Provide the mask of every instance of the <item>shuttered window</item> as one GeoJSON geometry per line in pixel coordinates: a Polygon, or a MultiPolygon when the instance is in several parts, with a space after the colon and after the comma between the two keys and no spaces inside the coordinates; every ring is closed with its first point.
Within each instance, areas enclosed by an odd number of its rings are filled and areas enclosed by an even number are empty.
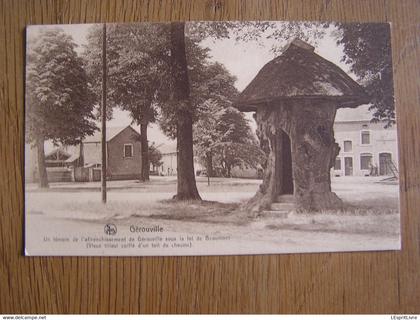
{"type": "Polygon", "coordinates": [[[125,144],[124,147],[124,157],[133,157],[133,145],[131,144],[125,144]]]}

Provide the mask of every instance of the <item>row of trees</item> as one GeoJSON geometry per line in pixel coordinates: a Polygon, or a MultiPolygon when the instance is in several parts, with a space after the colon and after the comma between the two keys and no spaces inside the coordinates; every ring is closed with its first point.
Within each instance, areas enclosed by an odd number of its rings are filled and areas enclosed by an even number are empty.
{"type": "Polygon", "coordinates": [[[90,86],[87,73],[83,67],[83,61],[77,54],[75,50],[76,45],[71,37],[59,29],[43,31],[38,37],[29,39],[27,55],[26,82],[26,103],[27,107],[26,118],[26,137],[29,143],[36,144],[40,187],[48,187],[48,183],[45,162],[44,144],[45,140],[51,140],[55,143],[70,145],[78,144],[86,135],[92,135],[96,129],[93,112],[96,100],[90,86]]]}
{"type": "MultiPolygon", "coordinates": [[[[147,137],[147,127],[158,119],[161,127],[168,136],[177,139],[179,160],[178,171],[178,191],[177,198],[184,199],[192,197],[199,198],[194,182],[192,125],[205,114],[224,124],[225,130],[229,130],[226,116],[218,119],[221,110],[229,106],[231,110],[228,114],[237,114],[234,131],[241,130],[247,135],[229,133],[232,139],[222,139],[224,144],[212,145],[211,153],[217,152],[216,146],[225,157],[221,162],[226,167],[229,175],[232,166],[242,164],[241,156],[248,157],[243,148],[238,148],[234,155],[229,151],[234,143],[239,144],[253,140],[254,153],[259,151],[245,117],[236,110],[231,108],[232,100],[238,93],[234,85],[235,79],[221,64],[209,62],[207,49],[200,47],[197,41],[185,36],[185,27],[183,23],[174,24],[110,25],[107,32],[107,59],[108,77],[107,81],[108,119],[112,118],[113,108],[118,107],[129,112],[133,122],[141,127],[143,171],[142,180],[149,180],[149,156],[150,152],[147,137]]],[[[71,145],[80,143],[86,135],[90,135],[97,129],[93,120],[100,116],[100,107],[102,63],[102,29],[96,25],[89,31],[88,42],[80,58],[76,53],[74,41],[59,28],[42,31],[29,46],[28,61],[28,84],[27,97],[28,101],[27,136],[30,142],[36,141],[38,146],[38,158],[41,186],[45,188],[48,184],[46,175],[43,146],[45,140],[50,139],[54,142],[71,145]],[[61,98],[69,91],[72,104],[61,98]],[[75,90],[83,87],[85,91],[75,90]],[[78,71],[76,75],[70,73],[78,71]]],[[[205,138],[199,134],[195,138],[196,143],[205,138]]],[[[216,135],[223,129],[219,124],[216,135]]],[[[256,162],[244,161],[255,166],[256,162]]]]}
{"type": "MultiPolygon", "coordinates": [[[[206,38],[217,39],[234,36],[238,42],[255,41],[264,38],[274,38],[280,42],[297,36],[314,44],[324,36],[330,24],[252,22],[236,23],[229,22],[185,24],[181,22],[163,24],[109,24],[107,33],[108,103],[107,117],[112,119],[112,110],[117,107],[129,112],[133,122],[141,127],[143,158],[142,180],[148,180],[149,169],[147,129],[150,124],[159,121],[160,126],[167,135],[177,139],[178,159],[178,184],[177,199],[199,199],[193,167],[193,142],[199,157],[206,165],[208,174],[212,174],[214,165],[221,166],[228,177],[233,166],[241,165],[254,166],[265,160],[243,114],[232,107],[232,102],[238,93],[234,85],[236,79],[221,64],[210,62],[208,49],[199,45],[206,38]]],[[[86,135],[91,135],[96,129],[94,121],[99,114],[102,62],[102,34],[100,26],[92,26],[88,36],[88,42],[81,56],[77,55],[73,39],[59,28],[45,30],[29,43],[27,66],[27,136],[29,141],[37,145],[41,187],[47,186],[43,146],[45,140],[71,145],[80,143],[86,135]]],[[[388,119],[391,124],[394,118],[393,105],[389,100],[389,94],[382,89],[392,88],[392,68],[390,64],[390,44],[385,41],[372,41],[379,28],[385,37],[389,30],[386,24],[378,24],[376,29],[357,24],[337,25],[337,42],[344,45],[345,60],[374,96],[372,108],[376,110],[375,117],[379,120],[388,119]],[[378,52],[388,53],[389,59],[381,63],[377,63],[378,52]]],[[[278,46],[273,48],[274,53],[279,51],[278,46]]]]}

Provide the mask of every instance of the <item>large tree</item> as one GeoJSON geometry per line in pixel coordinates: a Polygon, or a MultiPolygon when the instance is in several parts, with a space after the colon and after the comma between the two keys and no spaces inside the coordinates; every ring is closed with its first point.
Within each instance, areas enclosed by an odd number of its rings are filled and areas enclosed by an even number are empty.
{"type": "Polygon", "coordinates": [[[221,64],[217,63],[209,63],[201,68],[201,72],[192,73],[192,84],[191,84],[194,100],[198,104],[196,111],[198,120],[194,124],[194,144],[196,148],[196,153],[204,164],[209,176],[213,176],[213,165],[223,168],[223,174],[227,176],[231,176],[231,169],[235,166],[244,166],[253,167],[257,166],[262,154],[251,131],[249,124],[244,115],[236,109],[232,108],[233,102],[239,93],[235,87],[236,78],[221,64]]]}
{"type": "Polygon", "coordinates": [[[96,127],[93,121],[94,100],[82,62],[75,50],[76,45],[71,36],[67,34],[60,28],[47,28],[42,30],[37,34],[32,34],[28,44],[26,78],[26,139],[37,146],[39,178],[39,187],[48,187],[48,182],[45,164],[44,142],[51,139],[54,143],[61,143],[67,145],[78,145],[86,135],[92,135],[96,127]]]}
{"type": "MultiPolygon", "coordinates": [[[[242,23],[228,22],[211,22],[193,23],[187,24],[187,33],[185,23],[179,22],[174,22],[170,24],[171,28],[171,54],[172,62],[171,103],[168,105],[175,105],[177,145],[178,147],[178,186],[176,199],[200,199],[196,186],[193,163],[192,129],[194,112],[193,107],[192,100],[190,96],[190,86],[189,73],[187,61],[187,54],[185,49],[186,37],[186,33],[191,41],[199,42],[207,38],[225,38],[236,34],[238,40],[252,40],[262,35],[269,36],[267,32],[275,30],[275,24],[268,22],[246,22],[242,23]]],[[[285,27],[290,30],[289,35],[301,29],[299,25],[295,26],[285,27]]],[[[271,36],[278,37],[273,32],[271,36]]]]}
{"type": "MultiPolygon", "coordinates": [[[[200,104],[193,100],[201,95],[194,95],[193,83],[201,84],[201,80],[191,81],[195,74],[194,65],[190,60],[202,60],[200,54],[205,57],[206,53],[197,49],[194,54],[187,55],[193,48],[198,49],[197,43],[207,38],[225,38],[236,34],[238,40],[248,41],[257,38],[262,34],[266,36],[270,36],[269,29],[272,36],[277,37],[273,32],[276,26],[269,22],[252,22],[236,23],[232,22],[212,23],[200,23],[188,24],[177,22],[162,24],[163,30],[158,38],[163,40],[162,43],[168,43],[168,51],[162,47],[160,59],[165,69],[165,52],[170,54],[168,74],[170,79],[165,78],[165,73],[159,78],[160,82],[169,85],[169,90],[158,90],[157,94],[161,96],[158,100],[162,117],[163,127],[170,128],[169,132],[177,136],[178,152],[178,187],[176,199],[200,199],[196,186],[193,164],[192,125],[197,115],[196,106],[200,104]],[[163,29],[169,25],[168,32],[163,29]],[[196,44],[190,47],[189,43],[196,44]],[[186,51],[186,46],[190,49],[186,51]]],[[[285,25],[285,31],[298,29],[297,27],[285,25]]],[[[133,60],[128,59],[134,72],[138,70],[138,66],[134,67],[133,60]]],[[[143,47],[154,47],[153,41],[148,41],[143,47]]],[[[130,33],[128,38],[136,37],[134,33],[130,33]]],[[[139,52],[143,52],[143,48],[137,48],[139,52]]],[[[137,88],[139,92],[143,90],[137,88]]],[[[116,80],[121,77],[115,77],[116,80]]]]}
{"type": "Polygon", "coordinates": [[[343,45],[344,51],[343,61],[350,65],[350,70],[357,76],[359,81],[365,88],[371,99],[373,115],[372,121],[376,122],[381,121],[385,121],[387,127],[395,123],[394,95],[393,84],[391,43],[390,26],[388,23],[343,23],[337,25],[339,29],[337,36],[337,43],[343,45]]]}
{"type": "Polygon", "coordinates": [[[177,193],[175,197],[178,200],[200,200],[201,198],[197,189],[193,161],[193,119],[192,104],[190,98],[190,86],[185,46],[185,22],[172,22],[170,26],[170,34],[171,68],[171,93],[170,104],[175,105],[177,148],[177,193]]]}
{"type": "MultiPolygon", "coordinates": [[[[186,36],[185,41],[186,58],[188,73],[189,100],[191,104],[190,112],[192,116],[193,123],[199,119],[200,115],[200,111],[203,104],[211,95],[216,96],[218,92],[213,89],[225,90],[225,87],[214,88],[210,82],[216,74],[215,68],[211,68],[208,52],[209,50],[198,45],[196,41],[192,40],[186,36]]],[[[177,136],[177,114],[178,104],[172,98],[171,92],[173,88],[168,80],[169,86],[165,88],[161,88],[157,97],[157,104],[159,108],[159,126],[166,135],[175,140],[177,136]]],[[[167,72],[170,76],[171,67],[167,72]]],[[[229,83],[229,90],[231,88],[229,83]]]]}
{"type": "Polygon", "coordinates": [[[205,163],[208,176],[213,176],[213,166],[216,165],[222,170],[222,174],[226,177],[231,177],[231,170],[235,167],[248,167],[256,168],[263,163],[265,159],[265,155],[260,148],[252,131],[248,121],[243,113],[230,106],[222,106],[214,103],[210,104],[208,113],[203,112],[201,118],[194,126],[195,143],[197,147],[197,153],[201,160],[205,163]]]}
{"type": "Polygon", "coordinates": [[[155,171],[164,163],[160,160],[162,160],[162,154],[158,148],[155,144],[156,143],[153,143],[149,145],[149,159],[150,163],[152,166],[154,171],[155,171]]]}
{"type": "MultiPolygon", "coordinates": [[[[158,97],[167,90],[169,63],[169,56],[167,52],[168,40],[168,26],[164,24],[144,23],[140,24],[109,24],[107,35],[108,69],[108,85],[109,89],[108,96],[110,102],[109,115],[112,115],[112,107],[118,107],[129,112],[133,122],[140,126],[142,150],[142,166],[141,179],[145,181],[149,180],[149,158],[147,129],[150,123],[155,122],[157,113],[156,105],[158,97]]],[[[100,29],[95,26],[89,31],[88,42],[84,55],[91,80],[97,92],[99,92],[101,71],[100,66],[101,49],[100,45],[102,34],[100,29]]]]}

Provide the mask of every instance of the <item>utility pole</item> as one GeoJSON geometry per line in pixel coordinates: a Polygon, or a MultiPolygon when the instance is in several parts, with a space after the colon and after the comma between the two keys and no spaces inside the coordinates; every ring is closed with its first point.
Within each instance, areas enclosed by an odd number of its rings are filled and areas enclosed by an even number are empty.
{"type": "Polygon", "coordinates": [[[101,145],[102,157],[101,180],[101,184],[102,202],[105,203],[107,202],[106,177],[107,167],[107,161],[106,138],[106,110],[107,112],[106,103],[106,84],[107,74],[106,51],[106,23],[103,24],[102,47],[102,68],[103,66],[102,75],[102,94],[101,117],[101,145]]]}

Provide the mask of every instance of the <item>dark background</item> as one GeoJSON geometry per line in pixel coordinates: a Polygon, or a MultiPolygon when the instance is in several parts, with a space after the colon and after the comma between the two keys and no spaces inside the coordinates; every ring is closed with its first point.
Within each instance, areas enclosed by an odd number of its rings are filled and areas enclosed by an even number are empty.
{"type": "Polygon", "coordinates": [[[420,2],[405,0],[314,1],[200,0],[181,1],[53,0],[0,0],[0,313],[247,313],[420,313],[420,67],[420,2]],[[63,258],[59,257],[29,258],[22,257],[23,237],[23,186],[22,182],[24,103],[24,29],[27,24],[38,24],[188,20],[220,20],[224,19],[241,20],[261,19],[280,20],[329,20],[370,22],[375,21],[391,21],[397,116],[399,124],[401,198],[403,251],[399,252],[373,252],[250,256],[119,258],[63,258]]]}

